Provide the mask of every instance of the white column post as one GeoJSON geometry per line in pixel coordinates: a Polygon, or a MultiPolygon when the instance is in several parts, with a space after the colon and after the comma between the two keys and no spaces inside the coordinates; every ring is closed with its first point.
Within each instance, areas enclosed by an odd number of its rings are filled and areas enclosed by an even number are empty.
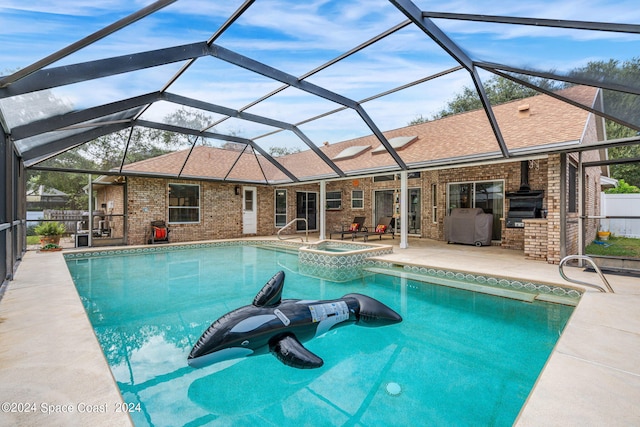
{"type": "Polygon", "coordinates": [[[401,234],[399,247],[403,249],[408,247],[408,203],[407,199],[408,195],[408,175],[407,171],[403,171],[400,173],[401,179],[400,204],[401,234]]]}
{"type": "Polygon", "coordinates": [[[326,181],[322,180],[320,183],[320,221],[319,219],[320,224],[319,239],[323,241],[326,237],[326,181]]]}

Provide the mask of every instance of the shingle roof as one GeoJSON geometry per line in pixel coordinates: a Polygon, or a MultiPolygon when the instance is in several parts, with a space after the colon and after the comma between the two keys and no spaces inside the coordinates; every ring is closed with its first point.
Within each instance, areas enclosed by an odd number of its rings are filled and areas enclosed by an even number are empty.
{"type": "MultiPolygon", "coordinates": [[[[477,110],[384,132],[386,139],[417,136],[417,140],[396,152],[407,165],[499,152],[499,147],[484,110],[477,110]]],[[[495,106],[493,110],[506,144],[509,150],[535,147],[558,143],[582,140],[586,124],[590,113],[547,95],[539,95],[495,106]]],[[[287,176],[263,157],[248,150],[241,152],[206,146],[197,146],[193,150],[180,176],[199,176],[218,179],[278,182],[288,181],[287,176]]],[[[390,154],[374,152],[381,142],[373,135],[322,146],[320,150],[331,159],[350,147],[367,146],[373,147],[354,156],[335,161],[336,165],[345,172],[376,170],[387,167],[392,168],[397,165],[390,154]]],[[[306,179],[335,175],[334,171],[310,149],[301,152],[278,157],[278,161],[296,176],[306,179]]],[[[190,150],[184,150],[127,165],[123,169],[151,173],[179,173],[190,150]]],[[[593,105],[598,89],[584,86],[575,86],[562,91],[563,95],[588,106],[593,105]]]]}

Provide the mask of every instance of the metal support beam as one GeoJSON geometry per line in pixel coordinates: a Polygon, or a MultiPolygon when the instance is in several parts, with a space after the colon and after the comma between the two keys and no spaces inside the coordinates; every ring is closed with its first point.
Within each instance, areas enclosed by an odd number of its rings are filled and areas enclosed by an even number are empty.
{"type": "Polygon", "coordinates": [[[133,124],[162,130],[213,139],[227,141],[236,142],[249,145],[282,172],[290,179],[294,182],[299,182],[299,179],[281,164],[275,160],[272,156],[256,144],[252,140],[235,136],[221,134],[205,131],[204,132],[178,126],[140,120],[136,120],[133,124]]]}
{"type": "Polygon", "coordinates": [[[61,138],[22,152],[22,156],[27,167],[43,161],[47,159],[55,156],[64,151],[74,148],[87,142],[105,135],[116,132],[129,127],[131,123],[118,123],[97,127],[88,131],[61,138]]]}
{"type": "Polygon", "coordinates": [[[34,63],[0,80],[0,88],[7,86],[47,66],[121,29],[161,9],[173,3],[178,0],[159,0],[146,7],[106,27],[34,63]]]}
{"type": "Polygon", "coordinates": [[[486,69],[490,71],[499,70],[527,75],[532,77],[552,80],[556,80],[580,85],[589,86],[637,95],[640,95],[640,87],[629,86],[617,83],[608,82],[600,79],[590,79],[582,77],[579,75],[564,75],[548,72],[511,66],[489,62],[478,61],[474,64],[480,68],[486,69]]]}
{"type": "Polygon", "coordinates": [[[407,170],[408,168],[405,162],[401,158],[398,154],[396,150],[390,144],[387,139],[382,132],[368,115],[364,109],[359,105],[357,106],[356,111],[364,121],[377,138],[382,144],[398,165],[402,170],[407,170]]]}
{"type": "Polygon", "coordinates": [[[425,18],[434,18],[493,23],[524,25],[539,27],[543,27],[575,29],[640,34],[640,25],[632,24],[608,23],[586,21],[564,20],[533,18],[512,17],[489,15],[468,14],[426,11],[422,13],[425,18]]]}
{"type": "Polygon", "coordinates": [[[355,101],[321,87],[308,82],[269,66],[214,44],[211,47],[213,56],[224,61],[264,76],[274,80],[279,81],[293,87],[355,110],[361,117],[402,169],[407,170],[406,165],[390,145],[382,133],[358,103],[355,101]]]}
{"type": "Polygon", "coordinates": [[[424,17],[422,11],[414,4],[408,0],[389,0],[419,28],[426,34],[462,66],[468,70],[487,116],[495,137],[502,153],[503,157],[508,158],[509,154],[508,150],[487,96],[474,64],[470,57],[454,42],[432,21],[424,17]]]}
{"type": "MultiPolygon", "coordinates": [[[[22,139],[67,127],[112,115],[121,112],[140,107],[160,99],[160,92],[155,92],[136,97],[87,109],[55,116],[23,125],[15,127],[12,132],[12,137],[15,141],[22,139]]],[[[136,115],[134,111],[125,118],[131,119],[136,115]]],[[[99,121],[94,124],[99,127],[99,121]]]]}
{"type": "MultiPolygon", "coordinates": [[[[353,48],[339,56],[300,76],[298,79],[303,80],[354,54],[367,47],[379,41],[403,28],[411,23],[409,20],[403,22],[353,48]]],[[[288,83],[278,88],[242,107],[241,107],[239,111],[243,111],[254,106],[267,99],[288,88],[288,83]]],[[[211,128],[228,119],[228,117],[219,120],[211,125],[211,128]]]]}
{"type": "Polygon", "coordinates": [[[345,173],[314,144],[301,130],[292,124],[225,107],[173,94],[169,93],[164,93],[163,98],[171,102],[221,114],[245,120],[292,131],[294,133],[329,166],[335,171],[338,176],[344,177],[345,173]]]}
{"type": "Polygon", "coordinates": [[[144,52],[58,67],[37,71],[26,77],[6,87],[0,89],[0,98],[4,98],[19,95],[30,92],[42,90],[120,74],[163,65],[209,55],[210,51],[205,41],[196,43],[144,52]]]}
{"type": "Polygon", "coordinates": [[[502,154],[504,158],[509,158],[510,156],[506,143],[502,135],[496,118],[485,90],[475,67],[470,72],[475,86],[486,114],[489,122],[502,154]]]}

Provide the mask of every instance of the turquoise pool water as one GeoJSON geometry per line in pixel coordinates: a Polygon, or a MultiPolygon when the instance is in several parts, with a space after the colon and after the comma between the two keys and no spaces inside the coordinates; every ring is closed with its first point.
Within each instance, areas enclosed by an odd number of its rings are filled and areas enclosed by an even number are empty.
{"type": "Polygon", "coordinates": [[[133,421],[139,426],[306,426],[405,426],[418,424],[436,426],[511,426],[572,311],[573,307],[544,303],[527,303],[407,280],[378,274],[340,284],[297,274],[297,255],[247,246],[231,246],[120,256],[112,256],[66,261],[126,403],[131,403],[133,421]],[[322,369],[299,370],[284,366],[272,355],[253,356],[198,369],[188,368],[186,358],[193,344],[213,320],[238,307],[249,304],[266,281],[279,269],[287,272],[283,298],[310,299],[333,299],[354,291],[377,298],[403,315],[403,323],[381,328],[347,326],[305,343],[307,348],[325,360],[322,369]]]}

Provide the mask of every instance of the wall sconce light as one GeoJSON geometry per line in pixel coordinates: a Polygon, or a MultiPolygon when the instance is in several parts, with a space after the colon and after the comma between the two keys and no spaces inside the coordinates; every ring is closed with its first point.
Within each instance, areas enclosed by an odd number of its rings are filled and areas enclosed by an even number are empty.
{"type": "Polygon", "coordinates": [[[235,191],[235,195],[240,195],[240,188],[239,186],[235,186],[234,191],[235,191]]]}

